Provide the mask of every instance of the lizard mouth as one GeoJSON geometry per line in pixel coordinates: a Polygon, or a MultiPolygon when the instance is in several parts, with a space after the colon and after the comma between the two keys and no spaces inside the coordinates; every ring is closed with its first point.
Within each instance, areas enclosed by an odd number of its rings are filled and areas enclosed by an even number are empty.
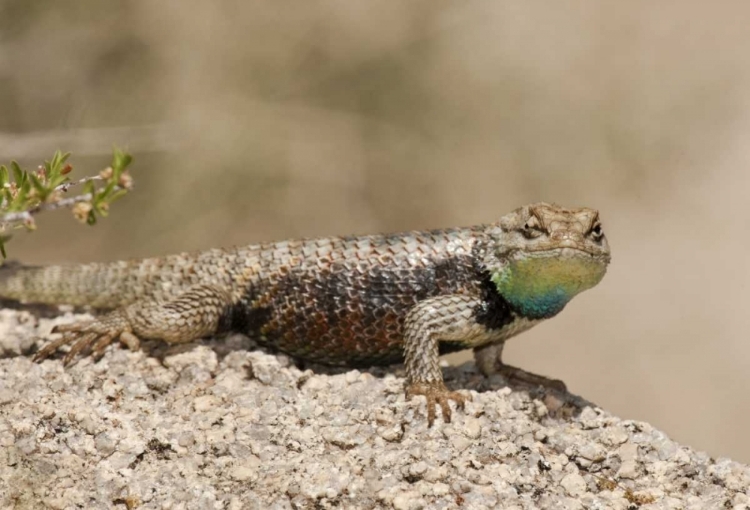
{"type": "Polygon", "coordinates": [[[610,257],[607,253],[577,246],[569,246],[541,247],[524,250],[519,250],[513,254],[512,260],[521,260],[526,257],[539,258],[549,257],[550,258],[561,258],[565,259],[574,258],[582,258],[584,259],[591,258],[599,260],[605,263],[609,263],[610,257]]]}

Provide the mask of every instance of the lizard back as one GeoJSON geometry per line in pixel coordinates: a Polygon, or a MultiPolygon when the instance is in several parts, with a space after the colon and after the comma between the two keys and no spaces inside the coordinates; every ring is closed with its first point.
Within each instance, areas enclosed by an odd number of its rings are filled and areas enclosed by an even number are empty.
{"type": "MultiPolygon", "coordinates": [[[[473,254],[481,237],[481,227],[473,227],[354,237],[344,237],[282,242],[265,245],[241,258],[250,261],[256,258],[260,272],[255,278],[250,278],[244,295],[229,312],[225,328],[246,333],[264,344],[303,359],[337,365],[360,365],[389,364],[402,360],[404,355],[403,327],[406,315],[415,304],[430,297],[458,294],[482,297],[487,307],[484,313],[501,326],[510,320],[510,310],[493,289],[489,276],[477,263],[478,258],[473,254]]],[[[442,342],[440,351],[449,352],[467,348],[462,342],[442,342]]]]}

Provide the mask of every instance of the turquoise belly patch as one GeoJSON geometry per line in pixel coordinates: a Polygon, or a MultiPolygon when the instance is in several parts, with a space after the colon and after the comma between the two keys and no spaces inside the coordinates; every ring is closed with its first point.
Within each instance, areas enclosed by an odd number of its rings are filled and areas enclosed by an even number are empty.
{"type": "Polygon", "coordinates": [[[606,263],[586,255],[576,256],[561,256],[558,252],[547,256],[541,256],[512,261],[501,270],[492,273],[492,280],[498,291],[522,316],[532,319],[540,319],[552,317],[561,311],[564,307],[575,295],[596,285],[603,277],[606,271],[606,263]]]}

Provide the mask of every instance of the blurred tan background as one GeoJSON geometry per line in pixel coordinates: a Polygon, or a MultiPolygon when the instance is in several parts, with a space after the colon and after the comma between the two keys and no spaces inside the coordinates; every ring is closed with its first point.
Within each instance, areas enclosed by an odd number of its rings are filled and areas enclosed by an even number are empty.
{"type": "Polygon", "coordinates": [[[16,159],[32,168],[58,148],[74,152],[75,177],[106,167],[112,144],[125,145],[135,156],[136,191],[114,206],[112,217],[93,229],[78,225],[67,212],[40,217],[38,234],[18,236],[9,246],[11,256],[29,263],[111,260],[298,236],[362,233],[488,222],[523,203],[540,200],[600,208],[614,256],[610,272],[599,287],[577,298],[561,316],[510,342],[507,361],[566,381],[569,388],[621,416],[651,422],[679,440],[708,452],[750,462],[750,341],[748,204],[750,179],[750,4],[689,2],[527,2],[509,1],[317,2],[77,1],[0,0],[0,162],[16,159]]]}

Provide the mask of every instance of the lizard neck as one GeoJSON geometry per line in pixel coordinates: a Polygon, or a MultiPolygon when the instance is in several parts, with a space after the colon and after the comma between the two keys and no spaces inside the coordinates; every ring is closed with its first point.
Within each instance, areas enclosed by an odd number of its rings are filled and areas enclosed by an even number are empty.
{"type": "Polygon", "coordinates": [[[550,251],[526,254],[509,261],[501,267],[491,272],[491,280],[496,289],[521,316],[531,319],[542,319],[549,318],[559,313],[574,296],[596,285],[604,276],[607,264],[587,254],[557,250],[550,251]]]}

